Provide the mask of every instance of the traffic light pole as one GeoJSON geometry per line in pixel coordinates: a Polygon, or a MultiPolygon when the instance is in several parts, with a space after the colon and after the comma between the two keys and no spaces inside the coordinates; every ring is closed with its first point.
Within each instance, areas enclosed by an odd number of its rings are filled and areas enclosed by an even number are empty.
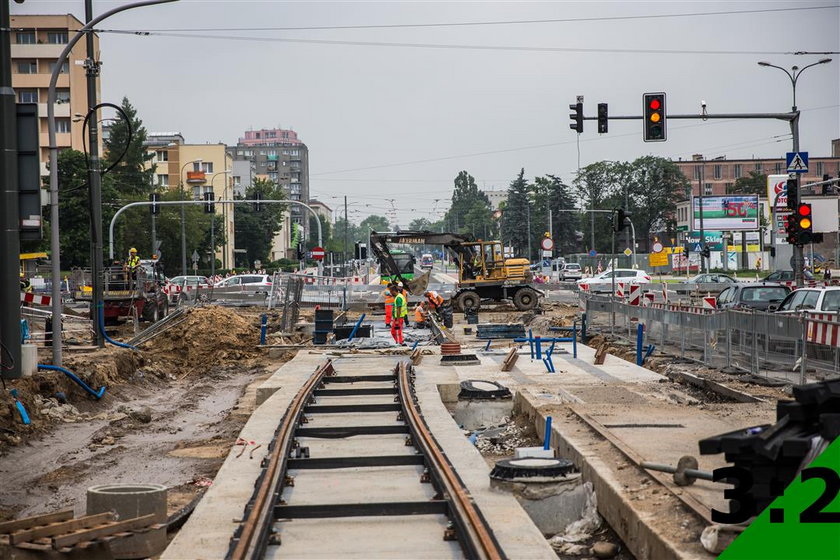
{"type": "Polygon", "coordinates": [[[20,253],[18,185],[16,100],[11,81],[10,24],[10,12],[8,0],[0,0],[0,27],[7,31],[0,33],[0,60],[2,64],[0,71],[0,120],[3,124],[0,134],[0,156],[2,160],[2,200],[0,214],[0,306],[3,311],[0,315],[0,378],[21,378],[20,284],[18,276],[20,253]]]}
{"type": "MultiPolygon", "coordinates": [[[[804,284],[804,254],[802,245],[795,244],[793,247],[793,260],[792,265],[796,287],[801,288],[804,284]]],[[[795,116],[790,122],[792,136],[793,152],[798,153],[800,148],[799,141],[799,112],[794,105],[792,112],[795,116]]],[[[796,201],[800,200],[801,173],[796,173],[796,201]]]]}

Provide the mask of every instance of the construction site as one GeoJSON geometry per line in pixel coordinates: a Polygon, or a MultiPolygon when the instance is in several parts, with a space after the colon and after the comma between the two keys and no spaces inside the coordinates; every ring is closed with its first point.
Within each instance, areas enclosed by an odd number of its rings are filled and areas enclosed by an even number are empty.
{"type": "MultiPolygon", "coordinates": [[[[836,437],[837,381],[829,381],[837,349],[823,346],[800,372],[784,362],[784,341],[748,338],[726,311],[705,311],[694,293],[682,298],[658,286],[643,290],[652,297],[600,296],[569,282],[533,285],[534,303],[521,310],[522,299],[484,293],[471,305],[463,281],[437,266],[405,282],[409,309],[437,294],[443,303],[425,315],[422,328],[408,320],[401,344],[393,338],[380,275],[366,284],[354,279],[275,274],[269,291],[185,289],[158,322],[121,321],[105,329],[108,346],[92,346],[90,321],[84,318],[84,302],[65,304],[62,367],[40,366],[4,386],[13,398],[0,414],[0,558],[525,558],[710,559],[724,551],[801,470],[836,437]],[[768,480],[748,517],[724,522],[718,515],[737,511],[726,492],[736,482],[713,473],[734,463],[768,480]]],[[[35,303],[23,310],[38,365],[50,362],[51,324],[35,303]]],[[[499,280],[515,294],[516,278],[499,280]]],[[[491,276],[487,259],[477,280],[491,276]]]]}

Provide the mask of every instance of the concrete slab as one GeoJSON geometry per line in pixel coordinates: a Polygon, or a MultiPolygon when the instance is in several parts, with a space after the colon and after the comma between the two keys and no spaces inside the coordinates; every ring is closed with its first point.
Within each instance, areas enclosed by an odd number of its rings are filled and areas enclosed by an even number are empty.
{"type": "Polygon", "coordinates": [[[375,502],[424,501],[431,500],[435,493],[431,484],[422,484],[418,483],[423,471],[423,466],[408,466],[313,470],[289,470],[289,474],[295,478],[295,486],[283,488],[282,498],[291,505],[336,504],[375,502]]]}
{"type": "Polygon", "coordinates": [[[270,547],[265,558],[274,559],[304,558],[308,560],[322,559],[327,560],[341,558],[365,560],[370,559],[427,559],[431,560],[462,559],[463,555],[457,542],[443,540],[442,536],[449,520],[443,515],[422,515],[406,517],[363,517],[331,519],[328,538],[321,539],[316,547],[305,539],[306,535],[323,533],[323,519],[302,519],[280,522],[275,525],[283,544],[278,547],[270,547]],[[428,536],[439,532],[441,538],[431,540],[428,536]],[[400,535],[400,539],[390,539],[387,535],[400,535]]]}
{"type": "Polygon", "coordinates": [[[387,435],[362,435],[345,438],[334,438],[329,439],[302,437],[297,438],[302,447],[308,447],[312,458],[362,456],[399,455],[414,453],[414,448],[405,445],[406,434],[391,434],[387,435]]]}
{"type": "Polygon", "coordinates": [[[319,427],[367,426],[404,425],[403,421],[397,421],[398,412],[365,412],[361,413],[323,414],[311,414],[306,416],[309,420],[305,427],[319,427]]]}

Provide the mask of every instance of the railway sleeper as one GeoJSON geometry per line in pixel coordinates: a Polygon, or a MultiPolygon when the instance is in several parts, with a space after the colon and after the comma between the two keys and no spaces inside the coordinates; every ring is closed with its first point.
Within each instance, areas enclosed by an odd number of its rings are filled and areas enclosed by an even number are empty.
{"type": "Polygon", "coordinates": [[[278,505],[274,507],[274,513],[275,519],[292,519],[350,517],[371,516],[404,516],[438,514],[446,515],[450,511],[448,502],[441,500],[430,500],[428,501],[385,502],[361,503],[329,504],[285,505],[278,505]]]}

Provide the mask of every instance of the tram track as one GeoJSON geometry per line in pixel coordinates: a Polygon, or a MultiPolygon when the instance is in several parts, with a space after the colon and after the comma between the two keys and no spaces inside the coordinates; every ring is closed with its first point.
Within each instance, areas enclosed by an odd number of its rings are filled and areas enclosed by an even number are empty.
{"type": "MultiPolygon", "coordinates": [[[[497,559],[506,558],[485,518],[425,422],[414,394],[412,369],[408,362],[399,362],[390,373],[372,375],[340,375],[331,359],[318,367],[293,398],[277,427],[245,514],[230,543],[227,559],[284,557],[284,550],[300,550],[294,539],[306,540],[315,557],[320,540],[307,533],[308,523],[317,522],[316,535],[338,535],[351,522],[355,533],[362,522],[387,535],[389,541],[415,547],[422,540],[426,554],[439,547],[439,554],[454,557],[497,559]],[[414,519],[408,523],[393,522],[398,519],[414,519]]],[[[356,557],[364,557],[366,547],[373,542],[354,542],[356,557]]],[[[403,550],[403,557],[417,556],[418,550],[403,550]]]]}

